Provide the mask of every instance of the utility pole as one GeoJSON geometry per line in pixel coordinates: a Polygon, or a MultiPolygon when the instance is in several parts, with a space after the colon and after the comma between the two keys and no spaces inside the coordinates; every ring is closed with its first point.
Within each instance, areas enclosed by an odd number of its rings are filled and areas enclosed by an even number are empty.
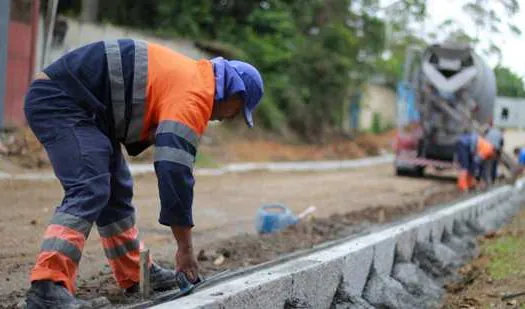
{"type": "Polygon", "coordinates": [[[8,33],[10,14],[10,1],[0,1],[0,43],[0,63],[0,129],[2,129],[4,125],[4,111],[6,91],[6,77],[7,73],[8,51],[8,33]]]}
{"type": "Polygon", "coordinates": [[[42,54],[41,64],[41,68],[46,67],[47,63],[51,49],[51,45],[53,37],[53,33],[55,24],[56,16],[58,5],[58,0],[48,0],[47,14],[46,19],[45,25],[45,29],[44,42],[44,48],[42,54]]]}

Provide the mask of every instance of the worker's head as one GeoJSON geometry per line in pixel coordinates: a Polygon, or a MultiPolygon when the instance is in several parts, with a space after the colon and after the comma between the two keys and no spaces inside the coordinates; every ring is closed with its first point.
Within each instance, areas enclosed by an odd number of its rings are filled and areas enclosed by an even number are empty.
{"type": "Polygon", "coordinates": [[[514,154],[517,158],[520,154],[521,148],[519,147],[515,147],[514,150],[514,154]]]}
{"type": "Polygon", "coordinates": [[[211,120],[220,120],[233,118],[242,111],[243,115],[248,126],[253,127],[253,113],[255,109],[260,102],[264,92],[263,80],[257,69],[251,65],[245,62],[233,60],[229,61],[221,57],[211,59],[214,67],[215,80],[216,84],[215,91],[215,101],[211,117],[211,120]]]}
{"type": "Polygon", "coordinates": [[[213,107],[211,118],[211,120],[217,120],[221,121],[227,119],[232,119],[236,117],[242,111],[244,106],[244,102],[242,98],[239,94],[236,94],[231,96],[224,100],[218,102],[216,101],[213,107]]]}

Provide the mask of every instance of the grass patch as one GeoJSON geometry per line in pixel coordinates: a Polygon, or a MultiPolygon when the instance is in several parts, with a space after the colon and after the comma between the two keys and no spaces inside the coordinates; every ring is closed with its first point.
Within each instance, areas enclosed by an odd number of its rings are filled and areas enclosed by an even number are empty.
{"type": "Polygon", "coordinates": [[[502,280],[514,275],[518,275],[525,272],[525,239],[513,236],[504,236],[499,238],[494,242],[489,244],[484,247],[484,253],[490,258],[490,262],[488,266],[488,270],[492,277],[497,280],[502,280]]]}

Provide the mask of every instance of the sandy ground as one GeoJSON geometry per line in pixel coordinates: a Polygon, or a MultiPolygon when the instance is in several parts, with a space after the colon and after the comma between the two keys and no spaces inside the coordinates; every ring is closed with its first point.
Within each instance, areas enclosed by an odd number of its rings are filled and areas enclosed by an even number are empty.
{"type": "MultiPolygon", "coordinates": [[[[308,173],[264,173],[234,174],[212,177],[198,177],[195,192],[194,214],[196,223],[195,234],[195,247],[203,249],[221,239],[244,233],[254,233],[254,220],[257,209],[263,204],[277,202],[284,203],[294,211],[298,212],[312,205],[317,206],[317,217],[327,217],[335,213],[344,213],[379,206],[387,207],[419,200],[425,190],[443,186],[442,181],[427,179],[395,178],[390,165],[377,166],[347,171],[308,173]]],[[[61,201],[62,191],[58,182],[1,181],[0,186],[1,197],[0,205],[0,296],[24,291],[28,284],[28,274],[36,256],[42,234],[52,214],[54,207],[61,201]]],[[[174,241],[168,229],[158,224],[157,219],[159,208],[155,175],[145,175],[135,178],[135,195],[134,202],[138,211],[138,224],[146,244],[157,258],[171,261],[175,251],[174,241]]],[[[105,261],[98,240],[97,232],[93,231],[85,249],[80,268],[80,278],[89,279],[104,269],[105,261]]]]}
{"type": "Polygon", "coordinates": [[[513,130],[506,130],[505,133],[505,144],[504,146],[505,150],[509,152],[509,154],[512,154],[515,147],[524,147],[525,145],[525,131],[513,130]]]}
{"type": "Polygon", "coordinates": [[[517,162],[517,158],[514,153],[514,149],[518,147],[520,148],[525,147],[525,131],[519,130],[512,130],[508,129],[504,131],[504,151],[509,155],[517,162]]]}

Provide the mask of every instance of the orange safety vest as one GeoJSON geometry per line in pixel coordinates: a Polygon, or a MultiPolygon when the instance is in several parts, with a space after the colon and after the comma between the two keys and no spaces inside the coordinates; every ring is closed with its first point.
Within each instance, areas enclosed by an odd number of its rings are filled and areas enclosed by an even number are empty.
{"type": "Polygon", "coordinates": [[[111,92],[112,108],[117,139],[125,145],[131,155],[136,155],[150,145],[150,137],[155,129],[159,132],[171,131],[196,144],[206,128],[212,109],[214,100],[215,82],[212,64],[209,60],[194,60],[162,46],[135,39],[135,56],[132,97],[131,104],[126,104],[124,78],[122,71],[122,61],[118,40],[104,41],[106,53],[111,92]]]}
{"type": "Polygon", "coordinates": [[[486,160],[492,158],[495,154],[495,147],[488,141],[485,138],[478,136],[476,144],[476,152],[482,160],[486,160]]]}

